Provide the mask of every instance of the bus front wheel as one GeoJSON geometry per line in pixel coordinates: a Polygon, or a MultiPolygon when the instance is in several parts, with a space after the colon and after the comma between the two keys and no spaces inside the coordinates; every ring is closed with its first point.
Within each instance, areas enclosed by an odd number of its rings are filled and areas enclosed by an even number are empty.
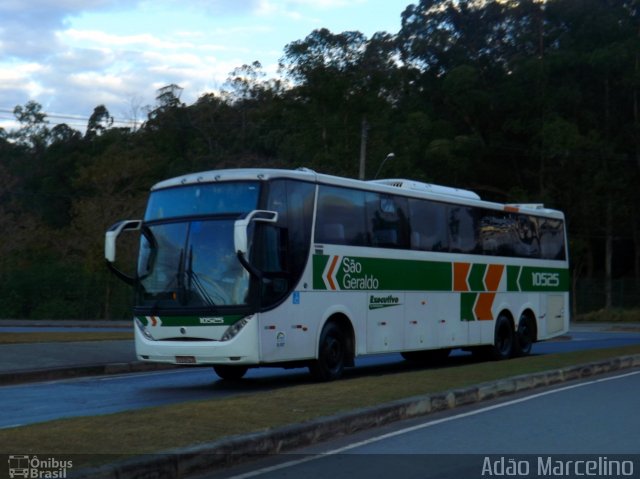
{"type": "Polygon", "coordinates": [[[333,323],[327,323],[324,327],[321,334],[319,345],[318,358],[311,363],[309,369],[312,375],[316,380],[323,381],[329,381],[337,379],[342,376],[347,358],[347,343],[343,332],[337,324],[333,323]]]}
{"type": "Polygon", "coordinates": [[[215,365],[213,368],[216,374],[221,378],[225,380],[237,380],[242,378],[246,373],[249,368],[245,366],[233,365],[215,365]]]}

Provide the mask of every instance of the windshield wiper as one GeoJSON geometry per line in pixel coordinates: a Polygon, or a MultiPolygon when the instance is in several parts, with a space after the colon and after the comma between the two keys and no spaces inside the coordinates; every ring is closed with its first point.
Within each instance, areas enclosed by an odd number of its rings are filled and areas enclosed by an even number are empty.
{"type": "Polygon", "coordinates": [[[178,266],[178,270],[176,278],[177,283],[178,295],[178,300],[180,304],[185,305],[186,303],[186,291],[184,283],[184,276],[185,272],[184,263],[184,249],[180,249],[180,254],[178,266]]]}
{"type": "Polygon", "coordinates": [[[216,306],[216,304],[206,290],[198,276],[193,270],[192,266],[193,260],[193,247],[191,246],[189,251],[188,266],[186,273],[189,282],[188,285],[188,289],[191,290],[192,283],[201,297],[208,306],[216,306]]]}

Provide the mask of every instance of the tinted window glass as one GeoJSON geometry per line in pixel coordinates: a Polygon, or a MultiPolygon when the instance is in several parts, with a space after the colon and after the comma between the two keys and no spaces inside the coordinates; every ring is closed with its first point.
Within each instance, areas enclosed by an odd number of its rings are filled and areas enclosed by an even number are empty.
{"type": "Polygon", "coordinates": [[[515,255],[522,257],[529,257],[536,258],[540,256],[540,244],[538,236],[536,219],[528,215],[520,214],[516,215],[515,228],[516,233],[515,244],[515,255]]]}
{"type": "Polygon", "coordinates": [[[145,221],[158,220],[183,216],[229,214],[236,214],[247,213],[256,209],[260,190],[258,182],[234,182],[230,183],[211,183],[185,186],[152,191],[145,215],[145,221]]]}
{"type": "Polygon", "coordinates": [[[443,204],[425,200],[409,199],[411,231],[410,243],[412,249],[427,251],[448,251],[447,207],[443,204]]]}
{"type": "Polygon", "coordinates": [[[474,208],[454,205],[450,205],[448,209],[448,223],[450,246],[451,252],[470,253],[475,253],[478,249],[478,233],[479,231],[478,210],[474,208]]]}
{"type": "Polygon", "coordinates": [[[316,226],[316,242],[350,245],[368,245],[365,224],[365,193],[361,191],[335,187],[321,186],[319,193],[316,226]]]}
{"type": "Polygon", "coordinates": [[[482,217],[480,229],[480,244],[483,254],[529,258],[564,259],[564,235],[562,221],[538,218],[529,215],[490,210],[482,210],[482,217]]]}
{"type": "Polygon", "coordinates": [[[367,193],[366,197],[367,201],[367,230],[372,246],[376,247],[397,248],[409,248],[408,231],[408,217],[407,212],[408,206],[406,198],[395,197],[388,195],[382,195],[375,193],[367,193]]]}
{"type": "Polygon", "coordinates": [[[541,257],[546,259],[565,260],[564,228],[562,220],[544,218],[537,218],[541,257]]]}
{"type": "Polygon", "coordinates": [[[290,180],[279,180],[271,182],[267,209],[279,211],[279,218],[278,225],[286,229],[286,238],[289,258],[288,263],[293,279],[297,279],[301,273],[306,263],[310,245],[311,225],[313,216],[313,207],[315,188],[313,184],[290,180]]]}

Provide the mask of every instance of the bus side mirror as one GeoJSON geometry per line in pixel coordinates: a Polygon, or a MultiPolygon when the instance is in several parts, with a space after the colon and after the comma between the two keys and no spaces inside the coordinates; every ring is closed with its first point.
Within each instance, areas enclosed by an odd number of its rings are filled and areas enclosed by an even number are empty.
{"type": "Polygon", "coordinates": [[[118,236],[124,231],[133,231],[140,230],[142,224],[142,220],[125,220],[112,225],[107,231],[105,235],[105,259],[110,263],[114,263],[116,259],[116,245],[118,236]]]}
{"type": "Polygon", "coordinates": [[[247,229],[252,221],[257,222],[275,223],[278,219],[278,213],[274,211],[262,210],[254,210],[244,218],[236,221],[234,225],[234,247],[237,253],[244,255],[247,253],[248,247],[247,229]]]}

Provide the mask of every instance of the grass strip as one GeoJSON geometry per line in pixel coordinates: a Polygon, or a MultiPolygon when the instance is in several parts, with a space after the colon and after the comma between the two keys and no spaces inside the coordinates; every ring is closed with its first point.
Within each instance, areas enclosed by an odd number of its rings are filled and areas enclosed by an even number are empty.
{"type": "Polygon", "coordinates": [[[640,308],[633,309],[603,309],[581,314],[572,319],[577,322],[596,322],[611,323],[611,326],[615,326],[621,323],[636,323],[640,322],[640,308]]]}
{"type": "Polygon", "coordinates": [[[432,369],[428,368],[406,372],[353,378],[329,383],[306,383],[281,389],[235,396],[231,398],[203,400],[99,416],[67,419],[9,429],[0,430],[0,450],[10,454],[105,454],[127,457],[209,442],[228,436],[265,430],[405,398],[439,392],[518,375],[549,370],[606,359],[613,357],[640,353],[640,344],[626,347],[527,357],[499,362],[476,363],[432,369]]]}
{"type": "Polygon", "coordinates": [[[134,340],[133,331],[113,332],[109,331],[101,332],[36,332],[14,333],[4,333],[0,334],[0,344],[17,344],[32,343],[55,342],[72,342],[95,341],[118,340],[134,340]]]}

